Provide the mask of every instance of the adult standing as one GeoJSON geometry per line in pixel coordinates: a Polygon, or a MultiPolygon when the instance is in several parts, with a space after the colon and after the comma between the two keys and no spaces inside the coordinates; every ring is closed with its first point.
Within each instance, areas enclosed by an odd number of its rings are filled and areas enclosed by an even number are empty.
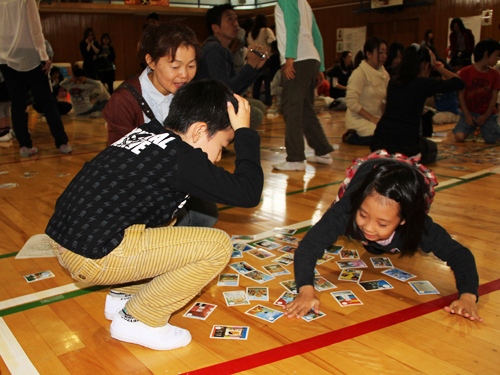
{"type": "Polygon", "coordinates": [[[52,135],[55,140],[55,145],[63,153],[68,153],[72,151],[59,113],[54,98],[51,93],[48,75],[52,63],[47,54],[36,0],[0,0],[0,41],[0,70],[4,77],[12,102],[11,113],[13,128],[17,139],[20,145],[20,153],[22,157],[28,157],[36,154],[38,150],[33,146],[28,127],[28,116],[26,112],[27,102],[27,88],[31,89],[36,101],[42,108],[52,135]]]}
{"type": "Polygon", "coordinates": [[[307,0],[290,1],[286,0],[278,0],[275,10],[276,29],[278,38],[278,47],[281,56],[283,79],[283,91],[282,96],[283,112],[286,125],[285,140],[287,155],[286,161],[272,166],[278,170],[305,170],[304,135],[309,145],[315,150],[315,155],[307,158],[307,161],[325,164],[332,164],[332,159],[329,153],[334,151],[326,136],[314,110],[314,91],[317,85],[317,81],[324,81],[324,66],[322,38],[314,17],[312,10],[307,0]]]}
{"type": "Polygon", "coordinates": [[[95,36],[94,32],[92,28],[89,27],[84,30],[84,39],[80,43],[79,47],[83,58],[83,68],[85,72],[85,77],[93,79],[97,79],[97,77],[95,65],[95,61],[99,53],[99,49],[100,47],[97,41],[95,41],[95,36]]]}
{"type": "Polygon", "coordinates": [[[450,24],[450,28],[451,32],[449,37],[451,58],[450,65],[454,66],[457,60],[465,58],[471,58],[472,54],[474,50],[475,42],[474,36],[471,30],[466,28],[463,22],[460,18],[454,18],[450,24]]]}

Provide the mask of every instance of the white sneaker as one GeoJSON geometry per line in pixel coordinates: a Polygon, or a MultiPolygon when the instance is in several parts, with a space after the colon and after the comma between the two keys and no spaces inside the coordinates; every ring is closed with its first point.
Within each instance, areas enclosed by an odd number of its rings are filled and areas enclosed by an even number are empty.
{"type": "Polygon", "coordinates": [[[36,147],[26,148],[28,147],[21,147],[20,149],[20,153],[21,157],[29,157],[34,155],[37,154],[38,151],[36,147]]]}
{"type": "Polygon", "coordinates": [[[303,162],[286,162],[286,161],[279,164],[272,165],[273,169],[285,171],[304,171],[306,168],[306,164],[303,162]]]}
{"type": "Polygon", "coordinates": [[[110,328],[111,337],[117,340],[140,345],[149,348],[157,350],[170,350],[187,346],[191,340],[191,335],[189,331],[169,324],[162,327],[152,327],[144,324],[122,310],[113,318],[110,328]]]}
{"type": "Polygon", "coordinates": [[[112,320],[119,311],[123,309],[128,301],[133,295],[129,294],[121,293],[110,290],[109,294],[106,296],[105,311],[105,316],[107,320],[112,320]]]}
{"type": "Polygon", "coordinates": [[[328,154],[320,156],[318,156],[316,155],[307,157],[306,160],[309,162],[324,164],[331,164],[333,161],[332,157],[328,154]]]}
{"type": "Polygon", "coordinates": [[[4,135],[0,137],[0,142],[7,142],[11,140],[13,138],[11,133],[10,131],[4,135]]]}

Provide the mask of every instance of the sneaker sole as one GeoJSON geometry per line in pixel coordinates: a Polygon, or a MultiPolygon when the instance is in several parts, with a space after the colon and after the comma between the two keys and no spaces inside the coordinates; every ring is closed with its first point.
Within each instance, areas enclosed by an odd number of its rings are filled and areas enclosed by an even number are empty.
{"type": "Polygon", "coordinates": [[[150,345],[146,343],[137,342],[125,336],[118,334],[114,331],[112,327],[110,327],[110,333],[112,338],[120,341],[138,345],[149,348],[154,350],[163,351],[172,350],[184,347],[186,346],[190,343],[192,338],[190,334],[189,338],[188,342],[179,344],[178,346],[165,348],[166,347],[158,347],[154,345],[150,345]]]}

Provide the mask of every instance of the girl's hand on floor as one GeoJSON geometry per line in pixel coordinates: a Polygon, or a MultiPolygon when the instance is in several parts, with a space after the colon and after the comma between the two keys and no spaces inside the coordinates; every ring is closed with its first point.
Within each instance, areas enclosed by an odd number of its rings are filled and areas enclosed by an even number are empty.
{"type": "Polygon", "coordinates": [[[461,315],[466,318],[472,321],[477,321],[481,322],[484,320],[478,314],[476,303],[476,295],[469,293],[463,293],[458,300],[452,302],[450,305],[445,307],[444,310],[452,314],[456,314],[461,315]]]}

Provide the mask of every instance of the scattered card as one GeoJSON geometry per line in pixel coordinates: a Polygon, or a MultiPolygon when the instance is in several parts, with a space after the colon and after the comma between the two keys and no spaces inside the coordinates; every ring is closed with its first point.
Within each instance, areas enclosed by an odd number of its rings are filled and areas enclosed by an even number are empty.
{"type": "Polygon", "coordinates": [[[281,227],[275,227],[273,230],[273,232],[282,234],[291,235],[296,234],[294,233],[298,230],[294,229],[289,229],[281,227]]]}
{"type": "Polygon", "coordinates": [[[297,286],[295,280],[288,280],[286,281],[280,282],[281,285],[290,292],[296,294],[298,293],[297,288],[297,286]]]}
{"type": "Polygon", "coordinates": [[[298,240],[298,238],[285,235],[282,234],[279,234],[272,236],[270,239],[288,243],[294,242],[294,241],[298,240]]]}
{"type": "Polygon", "coordinates": [[[233,249],[236,250],[240,250],[238,251],[244,252],[255,249],[256,248],[252,246],[245,243],[234,243],[233,245],[233,249]]]}
{"type": "Polygon", "coordinates": [[[280,311],[261,305],[257,305],[244,313],[253,316],[257,318],[262,319],[268,322],[273,323],[278,319],[284,315],[284,313],[280,311]]]}
{"type": "Polygon", "coordinates": [[[347,249],[343,249],[340,251],[340,255],[341,259],[359,259],[359,255],[357,250],[347,249]]]}
{"type": "Polygon", "coordinates": [[[266,250],[262,249],[255,249],[245,252],[261,260],[263,260],[271,257],[275,257],[276,256],[272,253],[266,250]]]}
{"type": "Polygon", "coordinates": [[[400,281],[404,282],[410,279],[417,277],[417,276],[397,268],[392,268],[382,271],[382,274],[392,277],[400,281]]]}
{"type": "Polygon", "coordinates": [[[288,274],[290,274],[290,272],[280,264],[269,264],[262,267],[268,272],[268,273],[274,277],[283,275],[288,274]]]}
{"type": "Polygon", "coordinates": [[[200,302],[196,302],[183,316],[189,318],[199,319],[202,320],[206,320],[210,314],[214,311],[217,306],[218,305],[209,304],[200,302]]]}
{"type": "Polygon", "coordinates": [[[371,257],[370,259],[372,263],[374,268],[391,268],[394,266],[393,265],[389,258],[385,257],[371,257]]]}
{"type": "Polygon", "coordinates": [[[433,294],[440,294],[440,292],[428,281],[409,281],[408,284],[413,288],[416,293],[420,295],[433,294]]]}
{"type": "Polygon", "coordinates": [[[331,254],[334,255],[338,255],[339,253],[343,248],[343,246],[335,245],[331,245],[325,249],[325,253],[331,254]]]}
{"type": "Polygon", "coordinates": [[[325,313],[321,312],[318,313],[320,314],[316,314],[312,309],[308,314],[305,315],[301,318],[309,322],[320,318],[326,315],[325,313]]]}
{"type": "Polygon", "coordinates": [[[45,279],[53,277],[55,277],[55,275],[49,270],[45,271],[44,271],[28,275],[24,276],[23,276],[28,283],[29,283],[45,279]]]}
{"type": "Polygon", "coordinates": [[[68,176],[71,174],[69,173],[63,173],[61,174],[57,174],[56,177],[63,177],[68,176]]]}
{"type": "Polygon", "coordinates": [[[358,282],[361,278],[363,271],[356,269],[343,269],[340,274],[338,280],[345,281],[354,282],[358,282]]]}
{"type": "Polygon", "coordinates": [[[267,274],[258,270],[255,270],[250,272],[242,274],[243,276],[253,280],[261,284],[269,281],[274,279],[274,277],[267,274]]]}
{"type": "Polygon", "coordinates": [[[278,251],[287,253],[294,254],[296,250],[297,247],[289,245],[286,245],[279,249],[278,250],[278,251]]]}
{"type": "Polygon", "coordinates": [[[243,258],[243,255],[241,251],[237,250],[234,250],[234,248],[231,256],[231,258],[243,258]]]}
{"type": "Polygon", "coordinates": [[[360,260],[350,260],[348,261],[336,261],[337,265],[342,269],[361,268],[366,268],[368,267],[364,261],[360,260]]]}
{"type": "Polygon", "coordinates": [[[217,286],[238,286],[239,284],[239,274],[235,274],[223,273],[219,275],[217,286]]]}
{"type": "Polygon", "coordinates": [[[243,326],[222,326],[214,325],[209,338],[222,339],[227,339],[246,340],[248,336],[249,327],[243,326]]]}
{"type": "Polygon", "coordinates": [[[318,291],[320,292],[326,290],[337,288],[334,284],[327,280],[323,277],[319,276],[321,277],[315,277],[314,280],[314,288],[318,291]]]}
{"type": "Polygon", "coordinates": [[[385,280],[381,279],[379,280],[367,281],[361,282],[361,280],[358,284],[367,292],[372,291],[386,290],[389,289],[393,289],[393,286],[388,282],[385,280]]]}
{"type": "Polygon", "coordinates": [[[276,258],[271,261],[277,263],[278,263],[286,266],[292,264],[294,260],[294,255],[289,253],[287,253],[283,255],[276,258]]]}
{"type": "Polygon", "coordinates": [[[4,184],[0,184],[0,189],[6,189],[16,187],[19,185],[16,183],[2,183],[4,184]]]}
{"type": "Polygon", "coordinates": [[[264,239],[253,243],[255,245],[264,248],[268,250],[273,250],[278,248],[282,246],[281,245],[276,243],[271,240],[264,239]]]}
{"type": "Polygon", "coordinates": [[[246,290],[247,296],[250,301],[254,300],[263,301],[269,301],[269,295],[268,288],[266,287],[247,287],[246,290]]]}
{"type": "Polygon", "coordinates": [[[324,263],[333,259],[334,259],[334,256],[329,254],[327,254],[325,253],[322,258],[317,260],[316,264],[319,265],[323,264],[324,263]]]}
{"type": "Polygon", "coordinates": [[[359,298],[351,291],[340,291],[336,292],[331,292],[331,294],[341,307],[354,306],[359,305],[363,305],[363,304],[359,298]]]}
{"type": "Polygon", "coordinates": [[[295,299],[297,295],[288,291],[286,292],[284,292],[273,304],[281,306],[283,306],[289,303],[295,299]]]}
{"type": "Polygon", "coordinates": [[[254,240],[255,238],[255,236],[247,235],[233,235],[231,238],[231,240],[254,240]]]}
{"type": "Polygon", "coordinates": [[[246,305],[250,304],[245,291],[241,290],[237,290],[239,291],[233,291],[223,292],[223,295],[228,306],[233,306],[246,305]]]}
{"type": "Polygon", "coordinates": [[[241,274],[246,273],[251,271],[256,270],[256,269],[247,263],[245,262],[237,262],[239,263],[230,264],[229,267],[241,274]]]}

